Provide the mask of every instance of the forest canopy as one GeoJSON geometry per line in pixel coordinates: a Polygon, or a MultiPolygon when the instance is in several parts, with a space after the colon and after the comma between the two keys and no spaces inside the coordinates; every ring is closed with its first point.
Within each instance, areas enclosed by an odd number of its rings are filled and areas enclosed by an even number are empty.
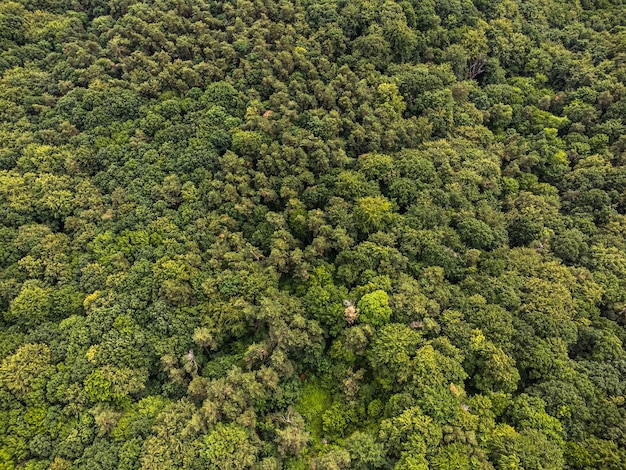
{"type": "Polygon", "coordinates": [[[0,470],[335,469],[457,470],[625,469],[626,457],[626,2],[613,0],[0,0],[0,470]]]}

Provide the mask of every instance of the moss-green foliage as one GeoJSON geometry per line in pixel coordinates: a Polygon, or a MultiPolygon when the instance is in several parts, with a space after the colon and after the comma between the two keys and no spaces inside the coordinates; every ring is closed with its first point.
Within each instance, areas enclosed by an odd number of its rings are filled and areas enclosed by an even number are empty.
{"type": "Polygon", "coordinates": [[[0,469],[104,470],[221,469],[625,469],[626,459],[626,6],[619,0],[342,0],[134,1],[0,0],[0,469]]]}
{"type": "Polygon", "coordinates": [[[320,440],[323,435],[323,417],[325,413],[332,405],[332,398],[329,392],[322,387],[317,381],[312,381],[304,385],[301,396],[297,402],[296,407],[307,423],[307,428],[311,434],[311,437],[315,440],[320,440]]]}

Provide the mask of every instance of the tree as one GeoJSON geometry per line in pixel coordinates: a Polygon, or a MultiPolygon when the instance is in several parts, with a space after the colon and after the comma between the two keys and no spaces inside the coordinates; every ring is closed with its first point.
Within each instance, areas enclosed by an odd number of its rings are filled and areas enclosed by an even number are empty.
{"type": "Polygon", "coordinates": [[[383,197],[379,196],[374,197],[365,197],[357,200],[354,210],[354,218],[357,225],[363,233],[368,234],[382,229],[392,221],[392,206],[390,201],[383,197]]]}
{"type": "Polygon", "coordinates": [[[543,435],[540,431],[532,430],[517,432],[511,427],[507,425],[499,425],[494,432],[492,447],[492,456],[494,462],[503,468],[516,466],[531,469],[555,469],[563,468],[564,462],[562,449],[543,435]]]}
{"type": "Polygon", "coordinates": [[[348,297],[348,291],[343,287],[336,286],[332,278],[332,273],[329,269],[320,266],[314,269],[309,278],[307,291],[303,298],[303,302],[308,312],[326,328],[330,334],[335,335],[345,326],[345,309],[344,302],[348,297]]]}
{"type": "Polygon", "coordinates": [[[282,429],[276,428],[276,436],[277,434],[276,442],[278,447],[279,453],[282,457],[293,456],[300,457],[309,442],[309,435],[304,429],[304,421],[297,411],[289,407],[285,416],[279,418],[288,424],[282,429]]]}
{"type": "Polygon", "coordinates": [[[410,361],[422,340],[420,333],[405,325],[394,323],[390,323],[379,328],[368,349],[367,356],[375,375],[384,387],[390,389],[396,385],[398,380],[398,374],[410,366],[410,361]]]}
{"type": "Polygon", "coordinates": [[[313,460],[312,465],[312,469],[317,470],[340,470],[349,468],[351,461],[349,452],[344,449],[334,449],[313,460]]]}
{"type": "Polygon", "coordinates": [[[423,414],[419,407],[411,407],[395,417],[381,421],[379,434],[379,438],[386,446],[388,454],[398,457],[405,451],[410,452],[417,455],[426,453],[427,449],[435,447],[439,444],[442,438],[442,433],[440,427],[435,424],[430,417],[423,414]]]}
{"type": "Polygon", "coordinates": [[[6,319],[21,325],[31,327],[39,324],[47,319],[52,312],[52,297],[50,291],[36,283],[25,283],[17,297],[12,301],[8,311],[5,315],[6,319]]]}
{"type": "MultiPolygon", "coordinates": [[[[0,366],[0,384],[2,388],[10,392],[18,399],[26,399],[32,394],[36,392],[43,394],[46,382],[53,370],[51,350],[47,344],[26,344],[19,347],[15,353],[5,358],[0,366]]],[[[39,396],[35,403],[39,402],[44,396],[39,396]]]]}
{"type": "Polygon", "coordinates": [[[457,231],[458,231],[462,241],[469,246],[478,249],[488,249],[494,244],[494,237],[491,229],[488,225],[481,221],[476,219],[464,219],[457,226],[457,231]]]}
{"type": "MultiPolygon", "coordinates": [[[[195,412],[195,408],[187,399],[167,405],[158,415],[151,434],[143,443],[140,458],[141,469],[156,469],[165,466],[172,468],[188,468],[195,464],[197,451],[199,447],[194,435],[190,435],[184,432],[195,412]]],[[[219,435],[215,435],[215,441],[219,443],[219,435]]],[[[218,460],[222,454],[218,454],[218,460]]]]}
{"type": "Polygon", "coordinates": [[[380,443],[376,442],[375,438],[370,434],[359,432],[354,432],[348,439],[346,445],[347,449],[350,453],[351,461],[351,466],[356,469],[380,468],[386,463],[384,446],[380,443]]]}
{"type": "Polygon", "coordinates": [[[369,324],[376,327],[386,324],[390,319],[392,311],[389,305],[389,298],[386,292],[382,290],[376,290],[376,291],[366,294],[361,298],[357,304],[357,306],[359,313],[358,322],[369,324]]]}
{"type": "Polygon", "coordinates": [[[249,468],[255,463],[257,450],[251,442],[245,429],[235,424],[226,424],[218,423],[214,429],[204,437],[200,451],[200,455],[207,467],[211,469],[224,469],[233,470],[239,468],[249,468]]]}
{"type": "Polygon", "coordinates": [[[584,240],[584,235],[579,229],[570,229],[551,240],[552,249],[555,255],[567,262],[573,263],[588,249],[584,240]]]}
{"type": "Polygon", "coordinates": [[[503,351],[486,339],[480,330],[474,330],[470,343],[470,357],[466,361],[466,371],[472,376],[472,382],[476,389],[482,392],[501,392],[508,393],[513,392],[517,389],[520,378],[519,372],[515,367],[515,361],[503,351]],[[471,372],[475,366],[475,373],[471,372]]]}

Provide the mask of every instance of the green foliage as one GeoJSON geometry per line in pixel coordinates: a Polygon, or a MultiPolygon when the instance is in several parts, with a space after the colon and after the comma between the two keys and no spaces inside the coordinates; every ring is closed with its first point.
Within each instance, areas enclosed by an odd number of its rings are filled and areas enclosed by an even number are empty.
{"type": "Polygon", "coordinates": [[[472,357],[468,359],[466,370],[473,370],[469,363],[475,361],[474,372],[472,375],[472,382],[476,389],[482,392],[498,392],[509,393],[516,390],[520,379],[519,373],[515,366],[515,361],[503,351],[489,342],[479,330],[474,330],[470,342],[469,352],[472,357]]]}
{"type": "Polygon", "coordinates": [[[414,356],[418,346],[422,341],[420,334],[409,327],[401,324],[391,323],[378,329],[376,336],[371,342],[368,353],[368,359],[377,375],[378,379],[385,388],[391,388],[397,383],[398,375],[409,367],[410,361],[414,356]]]}
{"type": "Polygon", "coordinates": [[[551,241],[552,248],[554,254],[566,262],[572,263],[578,260],[580,256],[586,252],[587,247],[585,241],[584,235],[579,229],[572,229],[564,232],[551,241]]]}
{"type": "Polygon", "coordinates": [[[332,274],[324,267],[319,267],[314,269],[310,276],[306,293],[303,298],[304,304],[308,312],[324,326],[326,327],[331,334],[335,335],[339,333],[345,324],[344,313],[345,309],[343,302],[348,296],[348,292],[346,288],[342,286],[336,286],[332,278],[332,274]]]}
{"type": "Polygon", "coordinates": [[[167,2],[0,0],[0,468],[125,470],[231,468],[267,469],[621,469],[626,467],[626,333],[626,77],[624,1],[418,0],[167,2]]]}
{"type": "Polygon", "coordinates": [[[338,403],[336,403],[323,413],[322,418],[322,428],[324,435],[332,439],[337,439],[342,437],[345,435],[348,428],[356,419],[353,410],[347,409],[342,405],[338,403]]]}
{"type": "Polygon", "coordinates": [[[492,443],[493,451],[493,461],[502,468],[513,468],[556,469],[563,468],[564,462],[562,449],[538,431],[534,430],[524,431],[518,433],[512,428],[506,425],[502,425],[495,430],[492,443]]]}
{"type": "Polygon", "coordinates": [[[8,311],[4,317],[8,320],[26,326],[35,326],[46,320],[50,315],[52,311],[52,298],[50,290],[41,287],[35,283],[32,283],[24,286],[18,295],[11,303],[8,311]]]}
{"type": "Polygon", "coordinates": [[[390,201],[383,197],[379,196],[374,197],[365,197],[357,200],[354,210],[354,216],[357,226],[365,233],[371,233],[382,229],[392,221],[392,206],[390,201]]]}
{"type": "Polygon", "coordinates": [[[332,405],[332,400],[330,394],[322,387],[315,382],[311,381],[304,386],[301,396],[296,406],[298,410],[302,415],[305,420],[308,429],[314,439],[321,439],[323,428],[323,414],[332,405]]]}
{"type": "Polygon", "coordinates": [[[359,469],[379,468],[383,466],[385,462],[385,447],[380,443],[375,441],[375,437],[370,434],[359,432],[355,432],[346,440],[346,447],[350,454],[352,468],[359,469]]]}
{"type": "Polygon", "coordinates": [[[488,249],[494,244],[494,237],[490,227],[482,221],[475,219],[465,219],[458,224],[457,229],[462,241],[468,246],[479,249],[488,249]]]}
{"type": "Polygon", "coordinates": [[[5,358],[0,366],[0,384],[4,390],[8,391],[14,395],[17,399],[24,399],[34,392],[42,392],[45,386],[47,378],[52,371],[52,358],[50,348],[45,344],[25,344],[19,347],[15,353],[5,358]]]}
{"type": "Polygon", "coordinates": [[[416,454],[426,453],[427,449],[437,446],[442,438],[442,430],[431,418],[423,414],[419,407],[411,407],[395,417],[381,421],[380,426],[379,437],[386,447],[388,454],[397,455],[404,451],[409,451],[416,454]]]}
{"type": "Polygon", "coordinates": [[[200,455],[208,469],[224,469],[233,470],[239,468],[250,468],[254,463],[256,459],[256,450],[250,441],[244,428],[235,424],[231,424],[225,425],[219,422],[215,428],[204,437],[200,451],[200,455]]]}
{"type": "Polygon", "coordinates": [[[624,450],[618,448],[615,442],[594,438],[590,438],[580,442],[568,442],[565,449],[565,456],[567,464],[572,468],[581,469],[604,468],[612,470],[620,468],[623,464],[624,460],[624,450]]]}
{"type": "Polygon", "coordinates": [[[374,290],[376,291],[364,295],[358,302],[357,306],[359,313],[358,321],[362,323],[369,324],[376,327],[386,324],[390,319],[392,311],[389,305],[389,298],[386,292],[382,290],[374,290]]]}

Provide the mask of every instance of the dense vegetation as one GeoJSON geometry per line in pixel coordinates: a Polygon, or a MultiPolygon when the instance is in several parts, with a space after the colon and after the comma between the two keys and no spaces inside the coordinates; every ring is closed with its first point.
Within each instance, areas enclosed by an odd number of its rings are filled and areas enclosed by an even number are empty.
{"type": "Polygon", "coordinates": [[[0,0],[0,469],[404,469],[626,469],[626,7],[620,0],[0,0]]]}

